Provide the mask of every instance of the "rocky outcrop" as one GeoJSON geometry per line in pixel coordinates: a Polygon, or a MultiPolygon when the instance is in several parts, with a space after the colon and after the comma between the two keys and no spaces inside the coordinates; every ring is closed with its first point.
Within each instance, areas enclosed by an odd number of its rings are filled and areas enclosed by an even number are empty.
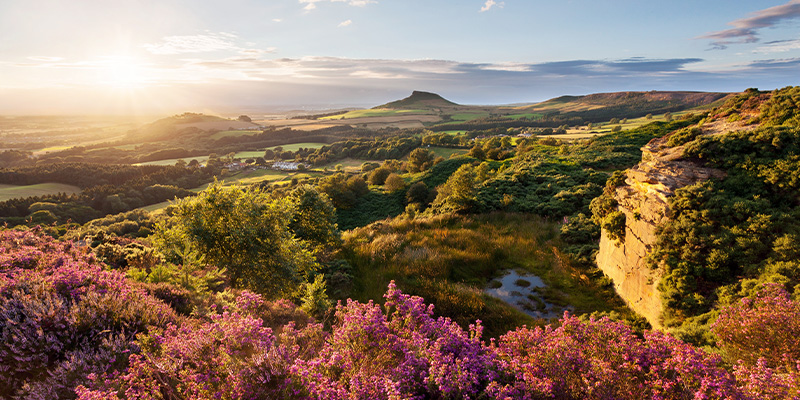
{"type": "Polygon", "coordinates": [[[625,237],[620,243],[610,238],[608,233],[603,229],[597,261],[598,266],[613,280],[616,290],[632,309],[642,315],[655,327],[661,327],[662,301],[657,287],[662,275],[661,269],[652,269],[645,260],[656,241],[656,228],[670,218],[669,200],[677,189],[714,177],[723,177],[722,171],[703,167],[694,162],[682,159],[684,146],[670,147],[666,145],[667,137],[653,140],[642,148],[643,154],[642,162],[627,172],[625,184],[616,188],[614,196],[618,203],[618,210],[626,215],[625,237]]]}

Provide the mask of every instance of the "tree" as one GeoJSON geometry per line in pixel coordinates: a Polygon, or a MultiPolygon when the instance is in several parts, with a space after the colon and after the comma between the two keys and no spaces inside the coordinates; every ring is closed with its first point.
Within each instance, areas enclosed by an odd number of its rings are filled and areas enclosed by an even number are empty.
{"type": "Polygon", "coordinates": [[[371,171],[368,177],[369,183],[373,185],[380,185],[384,184],[387,178],[392,172],[389,168],[385,167],[380,167],[371,171]]]}
{"type": "Polygon", "coordinates": [[[407,167],[409,172],[421,172],[429,168],[433,165],[434,157],[434,153],[426,149],[421,148],[417,148],[410,153],[408,160],[407,167]]]}
{"type": "Polygon", "coordinates": [[[252,122],[252,120],[249,116],[245,115],[240,115],[237,119],[238,121],[247,122],[252,122]]]}
{"type": "Polygon", "coordinates": [[[411,185],[408,190],[406,194],[406,199],[409,204],[419,203],[420,204],[426,205],[430,202],[429,198],[430,194],[430,191],[427,185],[424,182],[420,181],[411,185]]]}
{"type": "Polygon", "coordinates": [[[474,205],[476,198],[476,190],[475,186],[476,174],[471,164],[465,164],[458,168],[438,190],[438,194],[433,204],[434,207],[444,212],[468,212],[474,205]]]}
{"type": "Polygon", "coordinates": [[[486,158],[485,152],[480,144],[475,144],[470,150],[468,154],[469,156],[482,160],[486,158]]]}
{"type": "Polygon", "coordinates": [[[665,121],[670,122],[668,121],[672,121],[672,114],[669,112],[668,112],[664,114],[665,121]]]}
{"type": "Polygon", "coordinates": [[[234,287],[244,287],[274,297],[292,293],[317,267],[312,255],[303,241],[294,237],[289,227],[295,212],[295,206],[289,198],[272,199],[259,188],[225,187],[217,182],[195,197],[180,200],[171,208],[171,217],[156,226],[154,245],[176,262],[183,262],[180,255],[195,251],[202,255],[207,262],[226,269],[234,287]]]}
{"type": "Polygon", "coordinates": [[[294,205],[294,213],[289,228],[297,238],[304,240],[317,249],[337,244],[339,243],[341,235],[336,223],[336,211],[328,196],[309,185],[301,185],[292,191],[289,196],[294,205]]]}
{"type": "Polygon", "coordinates": [[[388,191],[392,192],[397,191],[402,189],[406,187],[406,183],[397,173],[391,173],[386,179],[384,186],[388,191]]]}

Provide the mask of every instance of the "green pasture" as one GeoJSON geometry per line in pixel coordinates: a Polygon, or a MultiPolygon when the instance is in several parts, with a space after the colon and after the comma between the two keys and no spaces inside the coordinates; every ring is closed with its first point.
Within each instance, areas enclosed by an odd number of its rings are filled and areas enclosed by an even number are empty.
{"type": "Polygon", "coordinates": [[[35,196],[39,196],[52,195],[60,193],[74,194],[82,192],[80,188],[76,186],[58,183],[40,183],[42,184],[28,185],[21,186],[19,185],[8,185],[0,184],[0,201],[4,201],[16,198],[23,198],[35,196]]]}
{"type": "Polygon", "coordinates": [[[256,150],[254,151],[245,151],[239,152],[235,154],[234,158],[245,160],[245,159],[252,158],[263,157],[265,152],[260,150],[256,150]]]}

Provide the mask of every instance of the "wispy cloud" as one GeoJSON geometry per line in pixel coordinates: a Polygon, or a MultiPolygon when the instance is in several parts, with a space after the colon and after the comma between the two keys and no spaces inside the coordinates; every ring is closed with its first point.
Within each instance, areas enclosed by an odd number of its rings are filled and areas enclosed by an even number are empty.
{"type": "Polygon", "coordinates": [[[161,42],[156,43],[144,44],[143,47],[152,54],[163,55],[170,55],[186,53],[191,53],[210,52],[224,50],[238,50],[239,48],[235,43],[236,35],[229,33],[221,32],[198,35],[174,36],[164,37],[161,42]]]}
{"type": "Polygon", "coordinates": [[[800,18],[800,0],[792,0],[785,4],[768,8],[754,12],[750,17],[740,19],[727,23],[734,28],[710,33],[699,37],[701,39],[712,39],[711,45],[713,49],[725,49],[731,44],[754,43],[759,42],[758,31],[760,29],[772,27],[783,21],[798,18],[800,18]]]}
{"type": "Polygon", "coordinates": [[[335,3],[347,3],[347,5],[354,6],[363,7],[369,4],[373,4],[377,3],[377,0],[298,0],[300,4],[306,4],[303,10],[310,11],[316,9],[317,7],[316,3],[328,2],[335,3]]]}
{"type": "Polygon", "coordinates": [[[338,27],[346,27],[352,25],[352,20],[347,19],[349,20],[344,21],[339,24],[338,23],[338,27]]]}
{"type": "Polygon", "coordinates": [[[28,60],[40,62],[56,62],[64,60],[65,59],[61,57],[45,56],[31,56],[26,58],[28,59],[28,60]]]}
{"type": "Polygon", "coordinates": [[[791,40],[783,40],[768,42],[756,49],[754,52],[763,54],[770,53],[780,53],[800,49],[800,39],[795,39],[791,40]]]}
{"type": "Polygon", "coordinates": [[[501,8],[504,6],[504,2],[497,3],[495,0],[486,0],[485,4],[483,6],[480,10],[479,12],[484,12],[488,11],[494,7],[496,6],[497,7],[501,8]]]}

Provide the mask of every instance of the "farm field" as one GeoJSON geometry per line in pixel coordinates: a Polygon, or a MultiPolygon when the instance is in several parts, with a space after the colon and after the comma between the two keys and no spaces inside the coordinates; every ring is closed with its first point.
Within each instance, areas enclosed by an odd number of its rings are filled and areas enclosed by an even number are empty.
{"type": "Polygon", "coordinates": [[[489,116],[489,112],[483,113],[458,113],[450,115],[451,121],[443,123],[440,125],[456,124],[460,124],[464,122],[476,119],[487,117],[489,116]]]}
{"type": "MultiPolygon", "coordinates": [[[[277,147],[281,147],[285,150],[295,151],[300,148],[319,148],[326,145],[325,143],[319,143],[305,142],[301,143],[291,144],[279,146],[275,146],[268,148],[273,150],[277,147]]],[[[239,158],[244,159],[264,156],[264,150],[253,150],[251,151],[245,151],[239,152],[234,155],[234,158],[239,158]]],[[[174,158],[170,159],[158,160],[135,164],[136,165],[173,165],[180,159],[174,158]]],[[[192,161],[190,160],[195,159],[202,164],[208,160],[208,156],[197,156],[195,157],[186,157],[181,159],[187,162],[192,161]]]]}
{"type": "Polygon", "coordinates": [[[423,110],[404,110],[382,109],[367,109],[363,110],[358,110],[350,111],[344,114],[318,118],[321,120],[336,120],[360,118],[375,117],[384,117],[405,114],[431,114],[431,112],[423,110]]]}
{"type": "Polygon", "coordinates": [[[306,148],[315,149],[320,148],[327,145],[326,143],[310,142],[299,143],[289,144],[277,146],[268,147],[267,149],[273,150],[278,147],[280,147],[285,151],[296,151],[301,148],[306,148]]]}
{"type": "Polygon", "coordinates": [[[81,189],[76,186],[58,183],[43,183],[39,184],[21,186],[0,184],[0,201],[5,201],[10,199],[37,196],[51,195],[61,193],[73,194],[80,193],[81,189]]]}

